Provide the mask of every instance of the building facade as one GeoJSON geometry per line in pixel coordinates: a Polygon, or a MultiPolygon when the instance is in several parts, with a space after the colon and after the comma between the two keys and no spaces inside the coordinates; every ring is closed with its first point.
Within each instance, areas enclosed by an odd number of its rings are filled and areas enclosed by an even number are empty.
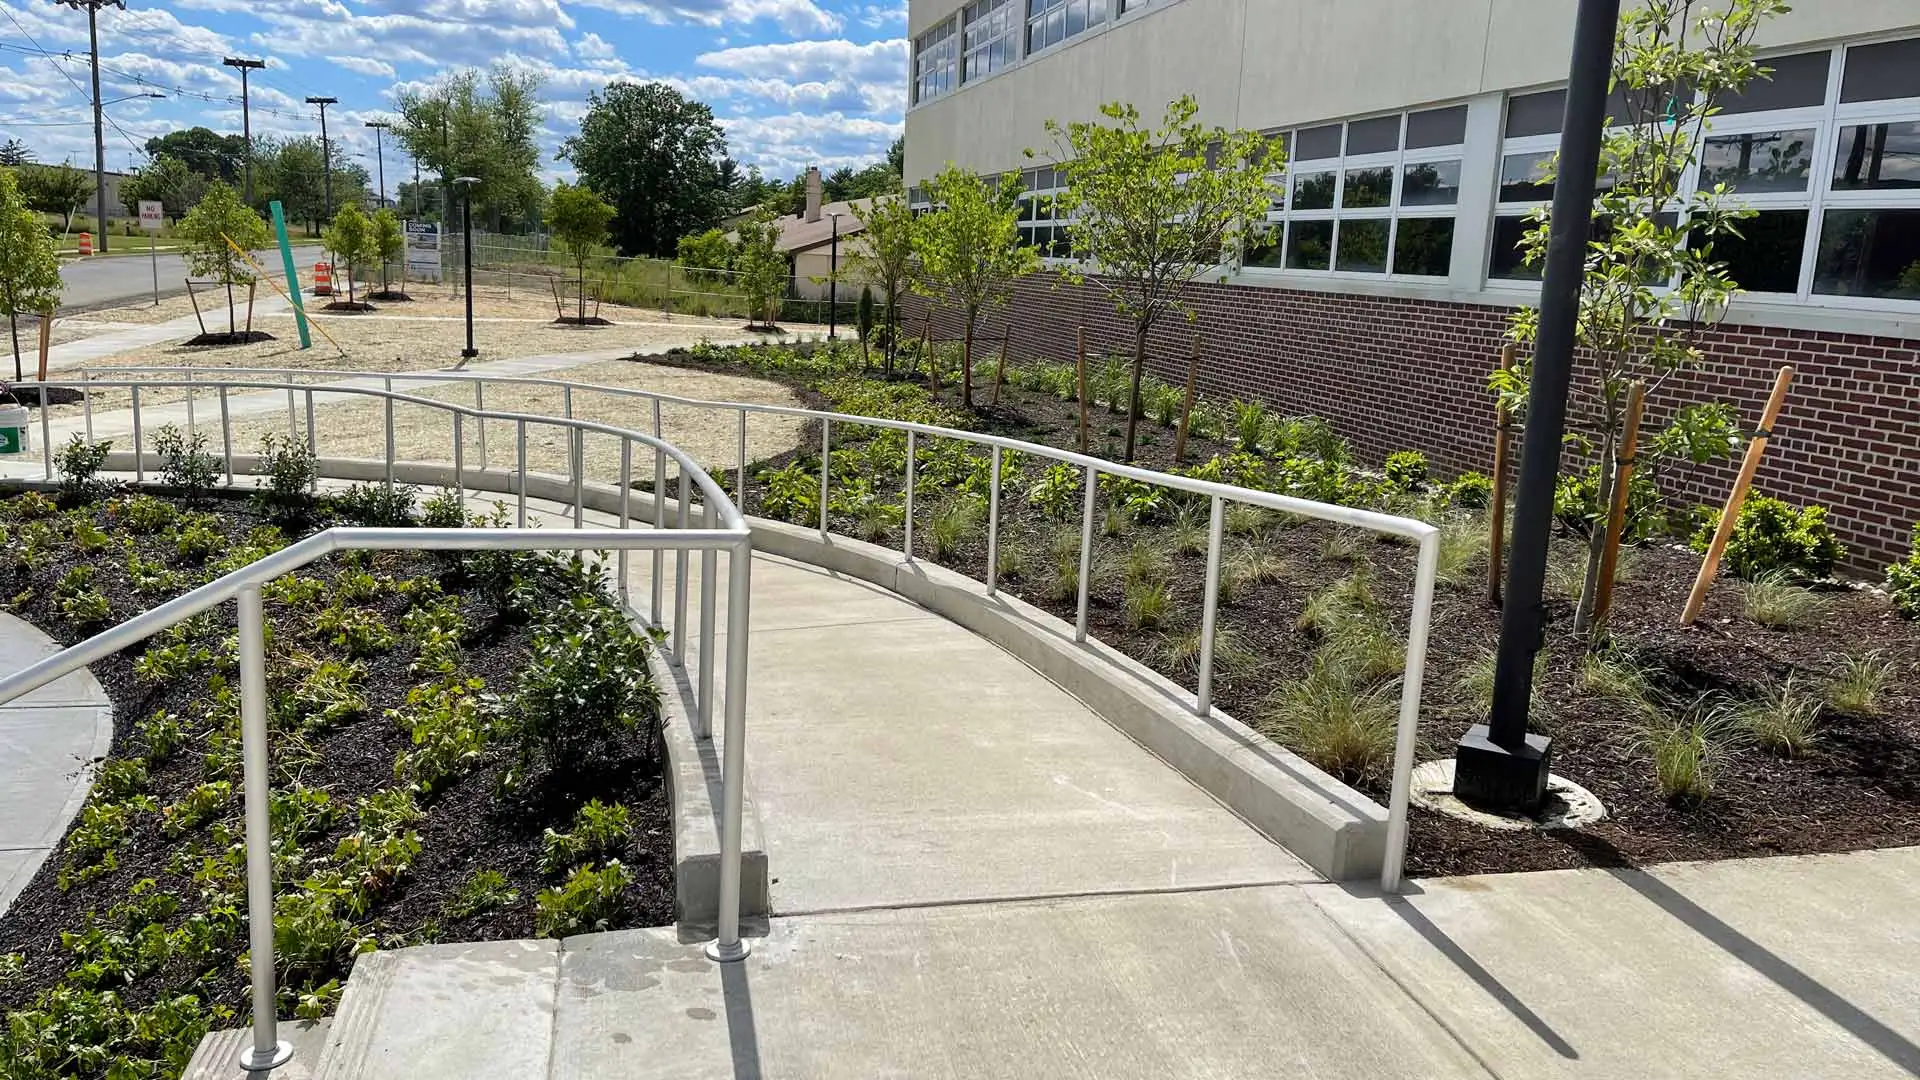
{"type": "MultiPolygon", "coordinates": [[[[1487,469],[1493,410],[1485,387],[1511,309],[1537,300],[1538,284],[1516,252],[1527,212],[1552,198],[1533,170],[1557,147],[1574,4],[1569,0],[1343,0],[912,0],[906,159],[909,182],[924,180],[950,161],[987,175],[1020,170],[1029,193],[1022,234],[1050,255],[1065,255],[1065,233],[1046,196],[1059,189],[1044,122],[1093,119],[1101,102],[1129,101],[1151,118],[1172,98],[1192,93],[1206,122],[1274,135],[1286,146],[1285,197],[1271,208],[1272,241],[1246,253],[1236,270],[1195,290],[1199,322],[1162,327],[1154,352],[1166,375],[1182,365],[1196,329],[1203,339],[1202,387],[1223,395],[1261,395],[1284,409],[1327,416],[1367,455],[1420,447],[1445,470],[1487,469]]],[[[1908,0],[1816,0],[1766,25],[1760,40],[1772,77],[1722,105],[1690,184],[1726,183],[1759,213],[1717,249],[1747,291],[1708,338],[1709,362],[1654,397],[1652,418],[1706,397],[1734,402],[1754,418],[1779,364],[1794,364],[1797,378],[1758,483],[1770,495],[1828,505],[1859,567],[1904,553],[1920,509],[1920,5],[1908,0]]],[[[1098,295],[1051,281],[1023,283],[1007,315],[1017,352],[1066,358],[1080,326],[1100,348],[1127,348],[1128,336],[1098,295]]],[[[1681,481],[1702,498],[1721,498],[1730,470],[1706,469],[1681,481]]]]}

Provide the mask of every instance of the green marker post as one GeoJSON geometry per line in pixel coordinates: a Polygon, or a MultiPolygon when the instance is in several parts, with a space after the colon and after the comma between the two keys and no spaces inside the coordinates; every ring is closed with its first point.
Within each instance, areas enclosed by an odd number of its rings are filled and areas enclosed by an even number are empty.
{"type": "Polygon", "coordinates": [[[308,322],[304,310],[303,297],[290,244],[282,203],[277,200],[270,202],[271,215],[283,261],[288,285],[288,293],[295,313],[301,350],[311,348],[311,339],[308,322]]]}

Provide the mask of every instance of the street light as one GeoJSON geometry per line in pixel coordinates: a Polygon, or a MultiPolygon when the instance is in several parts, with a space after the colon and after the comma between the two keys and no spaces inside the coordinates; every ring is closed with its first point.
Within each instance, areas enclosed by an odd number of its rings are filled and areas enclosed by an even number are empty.
{"type": "Polygon", "coordinates": [[[461,353],[462,363],[479,356],[474,344],[472,267],[471,252],[471,188],[480,181],[478,177],[463,176],[455,178],[454,183],[462,192],[463,242],[464,285],[466,296],[465,310],[466,328],[466,346],[461,353]]]}
{"type": "Polygon", "coordinates": [[[843,215],[839,212],[828,212],[832,223],[832,236],[830,248],[830,271],[829,278],[830,300],[829,321],[830,319],[829,340],[835,340],[837,336],[837,250],[839,226],[838,222],[843,215]]]}
{"type": "Polygon", "coordinates": [[[120,103],[131,100],[146,98],[153,99],[164,99],[167,95],[157,92],[145,92],[112,99],[102,102],[103,107],[120,103]]]}

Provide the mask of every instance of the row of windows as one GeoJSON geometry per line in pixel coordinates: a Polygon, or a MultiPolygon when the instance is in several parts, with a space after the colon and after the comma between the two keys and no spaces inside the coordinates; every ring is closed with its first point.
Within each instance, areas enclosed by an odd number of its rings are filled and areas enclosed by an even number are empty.
{"type": "Polygon", "coordinates": [[[914,105],[950,93],[959,87],[1012,65],[1019,57],[1019,27],[1016,4],[1024,5],[1024,51],[1027,56],[1072,38],[1123,14],[1146,7],[1151,0],[975,0],[953,16],[914,39],[912,94],[914,105]]]}

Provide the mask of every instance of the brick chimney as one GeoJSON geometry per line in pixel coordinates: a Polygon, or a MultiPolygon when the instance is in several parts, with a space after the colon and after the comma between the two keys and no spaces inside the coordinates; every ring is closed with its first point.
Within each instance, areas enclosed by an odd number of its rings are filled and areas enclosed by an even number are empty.
{"type": "Polygon", "coordinates": [[[804,221],[815,222],[822,218],[822,181],[819,167],[809,167],[806,176],[806,187],[804,221]]]}

